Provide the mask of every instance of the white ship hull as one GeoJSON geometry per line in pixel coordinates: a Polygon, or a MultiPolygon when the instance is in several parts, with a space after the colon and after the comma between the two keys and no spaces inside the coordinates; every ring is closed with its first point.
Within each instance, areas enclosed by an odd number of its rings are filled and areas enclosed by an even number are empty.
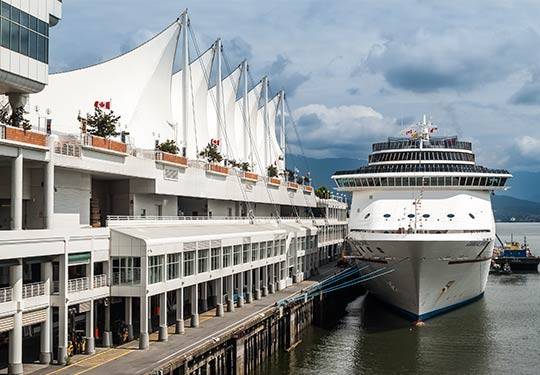
{"type": "Polygon", "coordinates": [[[493,240],[487,236],[483,238],[477,235],[467,239],[467,234],[434,234],[368,235],[352,232],[353,250],[360,246],[365,250],[368,246],[373,252],[355,252],[361,266],[367,266],[363,273],[378,270],[394,270],[392,272],[368,281],[367,286],[371,292],[383,301],[395,307],[413,319],[426,319],[460,306],[481,297],[485,290],[493,248],[493,240]],[[377,248],[382,249],[385,254],[375,254],[380,252],[377,248]]]}

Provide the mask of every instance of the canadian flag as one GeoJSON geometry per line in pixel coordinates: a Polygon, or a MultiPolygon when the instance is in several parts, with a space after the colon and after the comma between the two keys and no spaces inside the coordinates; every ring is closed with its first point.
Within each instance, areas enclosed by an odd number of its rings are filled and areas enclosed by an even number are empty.
{"type": "Polygon", "coordinates": [[[102,101],[96,100],[94,104],[94,107],[97,108],[110,110],[111,108],[111,101],[102,101]]]}
{"type": "Polygon", "coordinates": [[[438,129],[437,127],[431,127],[429,130],[430,133],[433,133],[439,130],[438,129]]]}
{"type": "Polygon", "coordinates": [[[220,140],[218,139],[211,139],[211,144],[217,146],[221,145],[220,144],[220,140]]]}

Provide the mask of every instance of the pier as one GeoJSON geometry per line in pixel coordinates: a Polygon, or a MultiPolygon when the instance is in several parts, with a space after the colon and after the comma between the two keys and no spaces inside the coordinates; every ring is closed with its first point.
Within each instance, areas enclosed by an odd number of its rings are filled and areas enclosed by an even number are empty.
{"type": "Polygon", "coordinates": [[[61,375],[74,374],[193,374],[250,374],[266,359],[281,350],[293,350],[301,341],[301,332],[314,321],[317,316],[321,319],[320,304],[323,299],[320,293],[315,297],[308,295],[305,291],[347,272],[332,263],[321,267],[318,275],[261,298],[218,317],[214,308],[200,315],[199,326],[191,329],[191,322],[185,320],[185,334],[175,334],[175,325],[168,326],[168,341],[159,341],[159,332],[150,333],[150,344],[148,350],[139,350],[139,344],[137,340],[112,348],[97,348],[94,355],[75,355],[67,366],[50,365],[46,367],[39,365],[25,364],[25,374],[55,374],[61,375]],[[295,297],[304,296],[301,300],[295,297]]]}

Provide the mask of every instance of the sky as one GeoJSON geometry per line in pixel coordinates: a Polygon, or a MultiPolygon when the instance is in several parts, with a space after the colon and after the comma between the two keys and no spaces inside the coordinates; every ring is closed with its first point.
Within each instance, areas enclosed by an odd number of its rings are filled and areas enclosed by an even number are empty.
{"type": "MultiPolygon", "coordinates": [[[[224,53],[231,66],[235,66],[245,58],[249,61],[252,75],[257,80],[267,73],[273,90],[285,89],[305,154],[311,157],[345,157],[367,160],[370,144],[395,135],[427,114],[438,127],[440,135],[456,135],[472,142],[479,163],[486,166],[516,170],[540,171],[540,5],[538,1],[481,0],[423,1],[381,0],[375,1],[345,0],[327,1],[275,0],[181,1],[103,0],[81,1],[68,0],[63,2],[63,19],[51,30],[50,71],[62,71],[95,63],[128,51],[150,38],[175,20],[184,8],[188,8],[192,26],[203,51],[218,37],[223,39],[224,53]]],[[[288,133],[291,152],[301,151],[294,132],[291,128],[288,133]]]]}

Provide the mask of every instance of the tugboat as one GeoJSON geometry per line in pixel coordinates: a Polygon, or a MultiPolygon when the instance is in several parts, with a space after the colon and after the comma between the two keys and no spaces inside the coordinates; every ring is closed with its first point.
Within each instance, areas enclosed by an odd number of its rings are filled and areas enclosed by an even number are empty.
{"type": "Polygon", "coordinates": [[[493,264],[499,266],[494,268],[505,270],[509,269],[513,272],[538,272],[538,266],[540,263],[540,257],[532,255],[531,251],[527,244],[525,236],[523,244],[513,240],[513,235],[510,242],[503,243],[497,235],[497,238],[502,246],[494,250],[493,264]]]}

